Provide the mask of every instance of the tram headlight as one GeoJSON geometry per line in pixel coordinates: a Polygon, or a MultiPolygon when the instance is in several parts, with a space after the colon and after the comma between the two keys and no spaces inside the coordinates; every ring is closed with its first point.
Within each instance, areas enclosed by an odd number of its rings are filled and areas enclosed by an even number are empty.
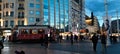
{"type": "Polygon", "coordinates": [[[50,34],[48,34],[48,37],[50,37],[50,34]]]}

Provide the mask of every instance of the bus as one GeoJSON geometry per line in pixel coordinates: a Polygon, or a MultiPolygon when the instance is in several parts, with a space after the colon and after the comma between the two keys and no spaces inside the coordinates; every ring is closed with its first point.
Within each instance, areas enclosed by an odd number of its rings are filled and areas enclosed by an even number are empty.
{"type": "Polygon", "coordinates": [[[53,37],[52,34],[53,30],[52,27],[51,27],[48,25],[24,25],[20,26],[21,25],[17,26],[12,30],[12,34],[9,39],[9,41],[14,42],[40,42],[44,39],[45,35],[48,35],[49,37],[53,37]]]}

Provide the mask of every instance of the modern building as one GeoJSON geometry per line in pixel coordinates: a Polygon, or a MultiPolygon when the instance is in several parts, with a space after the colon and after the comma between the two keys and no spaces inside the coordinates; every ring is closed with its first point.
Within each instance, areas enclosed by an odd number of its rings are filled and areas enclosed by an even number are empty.
{"type": "Polygon", "coordinates": [[[60,29],[64,29],[65,32],[65,27],[68,26],[68,28],[71,32],[72,31],[77,29],[78,30],[82,28],[85,28],[85,15],[84,4],[84,0],[0,0],[0,24],[1,28],[12,28],[16,25],[49,25],[56,28],[60,29]],[[71,26],[68,25],[73,25],[71,26]],[[74,30],[71,30],[72,29],[74,30]]]}
{"type": "Polygon", "coordinates": [[[69,19],[71,19],[69,20],[70,21],[70,24],[69,24],[70,25],[70,31],[74,31],[74,32],[77,32],[80,31],[80,29],[85,29],[86,26],[86,24],[85,24],[85,8],[84,5],[85,3],[84,3],[84,0],[70,0],[70,11],[71,13],[70,13],[70,16],[69,19]],[[71,24],[71,25],[70,24],[71,24]]]}
{"type": "Polygon", "coordinates": [[[112,33],[116,33],[120,32],[120,26],[118,28],[118,24],[119,26],[120,24],[120,19],[116,19],[116,20],[111,21],[111,29],[112,33]]]}

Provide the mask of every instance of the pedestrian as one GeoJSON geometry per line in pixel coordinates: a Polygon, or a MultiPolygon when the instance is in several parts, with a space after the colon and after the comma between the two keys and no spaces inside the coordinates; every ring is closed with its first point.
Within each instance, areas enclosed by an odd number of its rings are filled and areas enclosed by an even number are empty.
{"type": "Polygon", "coordinates": [[[5,38],[5,36],[2,36],[2,42],[4,42],[5,38]]]}
{"type": "Polygon", "coordinates": [[[19,53],[24,54],[25,54],[25,52],[23,50],[19,53]]]}
{"type": "Polygon", "coordinates": [[[73,44],[73,34],[71,32],[70,41],[71,39],[71,44],[73,44]]]}
{"type": "Polygon", "coordinates": [[[96,49],[98,40],[98,35],[97,37],[96,33],[94,33],[91,40],[92,40],[93,45],[93,49],[96,53],[96,49]]]}
{"type": "Polygon", "coordinates": [[[78,37],[75,33],[74,38],[74,39],[77,43],[78,37]]]}
{"type": "Polygon", "coordinates": [[[26,53],[22,50],[23,51],[19,51],[15,50],[15,53],[18,54],[24,54],[26,53]]]}
{"type": "Polygon", "coordinates": [[[0,41],[0,54],[2,53],[2,49],[4,48],[3,43],[4,42],[0,41]]]}
{"type": "Polygon", "coordinates": [[[66,39],[67,40],[69,40],[69,36],[67,34],[66,39]]]}
{"type": "Polygon", "coordinates": [[[15,54],[21,54],[19,51],[15,50],[15,54]]]}
{"type": "Polygon", "coordinates": [[[101,36],[101,40],[102,48],[102,52],[105,54],[106,50],[106,45],[107,37],[104,32],[101,36]]]}
{"type": "Polygon", "coordinates": [[[48,36],[49,35],[45,34],[44,43],[44,45],[47,49],[48,48],[49,40],[48,36]]]}

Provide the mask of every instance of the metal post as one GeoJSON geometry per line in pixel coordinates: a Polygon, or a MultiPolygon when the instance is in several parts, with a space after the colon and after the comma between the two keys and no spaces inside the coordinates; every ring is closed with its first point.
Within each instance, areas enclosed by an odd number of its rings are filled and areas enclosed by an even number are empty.
{"type": "Polygon", "coordinates": [[[60,0],[58,0],[59,12],[59,29],[61,29],[61,23],[60,12],[61,14],[60,9],[60,0]]]}
{"type": "Polygon", "coordinates": [[[64,31],[65,33],[65,6],[64,2],[65,4],[64,0],[63,1],[63,9],[64,21],[63,20],[64,31]]]}
{"type": "MultiPolygon", "coordinates": [[[[119,19],[118,19],[119,17],[118,17],[118,10],[116,11],[116,14],[117,14],[117,32],[118,32],[118,37],[119,37],[119,19]]],[[[118,38],[119,39],[119,38],[118,38]]],[[[118,41],[119,41],[119,40],[118,41]]]]}
{"type": "MultiPolygon", "coordinates": [[[[105,6],[106,16],[106,20],[108,20],[109,22],[108,15],[108,6],[107,8],[108,5],[107,0],[103,0],[105,1],[105,6]]],[[[110,45],[109,33],[109,29],[106,31],[107,35],[107,45],[110,45]]],[[[109,23],[108,22],[108,24],[109,24],[109,23]]]]}
{"type": "Polygon", "coordinates": [[[54,28],[56,28],[56,0],[54,0],[54,28]]]}
{"type": "Polygon", "coordinates": [[[50,14],[50,0],[48,0],[48,25],[52,25],[50,23],[50,17],[51,19],[50,14]]]}

